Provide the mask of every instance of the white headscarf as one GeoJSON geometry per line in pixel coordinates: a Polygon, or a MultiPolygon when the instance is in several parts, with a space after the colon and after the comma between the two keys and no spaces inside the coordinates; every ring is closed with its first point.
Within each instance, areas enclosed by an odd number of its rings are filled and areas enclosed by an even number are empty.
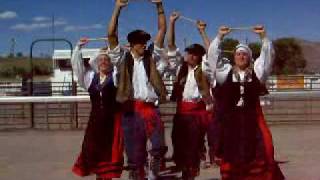
{"type": "Polygon", "coordinates": [[[238,52],[247,52],[245,53],[249,54],[249,58],[253,61],[252,55],[252,51],[248,45],[240,43],[240,44],[237,45],[235,50],[236,54],[238,52]]]}
{"type": "Polygon", "coordinates": [[[108,55],[108,50],[103,48],[101,49],[100,49],[99,53],[98,53],[92,58],[90,58],[89,63],[90,67],[94,69],[93,70],[96,72],[99,72],[98,66],[99,56],[101,55],[105,55],[109,57],[110,59],[109,53],[108,55]]]}

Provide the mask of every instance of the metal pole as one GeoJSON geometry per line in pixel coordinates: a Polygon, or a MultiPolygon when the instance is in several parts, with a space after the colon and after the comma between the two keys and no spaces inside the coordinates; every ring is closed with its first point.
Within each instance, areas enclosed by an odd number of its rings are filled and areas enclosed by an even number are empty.
{"type": "MultiPolygon", "coordinates": [[[[32,42],[30,50],[30,75],[29,90],[28,88],[29,92],[29,96],[33,96],[33,50],[34,44],[37,42],[32,42]]],[[[30,108],[31,128],[34,128],[34,103],[31,102],[30,104],[30,108]]]]}
{"type": "Polygon", "coordinates": [[[188,47],[187,46],[187,38],[184,38],[183,40],[184,44],[184,48],[188,47]]]}
{"type": "MultiPolygon", "coordinates": [[[[69,40],[61,38],[57,39],[53,38],[49,38],[47,39],[38,39],[32,42],[30,48],[30,81],[29,96],[33,96],[33,83],[34,77],[33,79],[34,74],[33,61],[33,48],[36,43],[43,42],[64,42],[68,44],[70,49],[71,55],[72,57],[73,51],[73,46],[71,42],[69,40]]],[[[31,113],[31,128],[34,128],[34,105],[35,104],[31,103],[31,113]]],[[[74,76],[73,69],[71,69],[72,83],[73,85],[74,83],[74,76]]],[[[73,86],[72,89],[72,94],[75,95],[76,93],[76,87],[73,86]]],[[[75,114],[76,122],[76,127],[78,123],[77,116],[77,110],[75,114]]],[[[75,107],[76,109],[76,106],[75,107]]]]}
{"type": "Polygon", "coordinates": [[[16,41],[14,37],[13,39],[12,37],[11,42],[10,55],[13,57],[15,57],[15,51],[16,41]]]}
{"type": "MultiPolygon", "coordinates": [[[[55,39],[55,17],[53,13],[52,18],[52,38],[55,39]]],[[[55,45],[55,41],[52,41],[52,49],[54,53],[55,45]]]]}

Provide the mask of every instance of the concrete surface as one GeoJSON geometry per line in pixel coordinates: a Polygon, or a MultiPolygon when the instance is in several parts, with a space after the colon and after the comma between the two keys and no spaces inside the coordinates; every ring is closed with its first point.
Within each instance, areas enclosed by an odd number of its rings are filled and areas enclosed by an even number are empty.
{"type": "MultiPolygon", "coordinates": [[[[0,131],[0,180],[94,180],[94,176],[83,178],[78,177],[72,174],[71,169],[72,165],[80,150],[82,140],[84,131],[55,131],[33,130],[15,130],[13,131],[0,131]]],[[[287,163],[281,164],[281,168],[288,180],[320,180],[320,125],[280,125],[271,127],[276,151],[276,159],[283,161],[290,161],[287,163]]],[[[215,180],[220,178],[218,167],[201,170],[201,175],[196,179],[203,180],[215,180]]],[[[166,131],[168,144],[170,145],[170,127],[166,131]]],[[[121,179],[127,179],[127,173],[125,170],[121,179]]],[[[168,154],[170,157],[172,150],[169,146],[170,151],[168,154]]]]}

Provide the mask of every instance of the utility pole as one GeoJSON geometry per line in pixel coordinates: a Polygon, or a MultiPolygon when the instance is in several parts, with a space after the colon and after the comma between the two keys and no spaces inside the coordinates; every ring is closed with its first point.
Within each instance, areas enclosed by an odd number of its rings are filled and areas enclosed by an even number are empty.
{"type": "Polygon", "coordinates": [[[10,53],[9,55],[13,57],[15,56],[15,52],[16,40],[15,38],[11,38],[11,42],[10,53]]]}
{"type": "Polygon", "coordinates": [[[184,38],[183,40],[184,44],[184,48],[188,47],[187,46],[187,38],[184,38]]]}
{"type": "MultiPolygon", "coordinates": [[[[52,18],[52,39],[55,39],[55,17],[53,13],[52,18]]],[[[55,45],[55,41],[52,41],[52,50],[54,53],[55,45]]]]}

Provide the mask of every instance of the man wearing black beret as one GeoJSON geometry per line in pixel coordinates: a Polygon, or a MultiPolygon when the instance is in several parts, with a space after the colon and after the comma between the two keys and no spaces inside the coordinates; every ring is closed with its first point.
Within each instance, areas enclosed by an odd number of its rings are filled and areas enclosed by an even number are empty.
{"type": "Polygon", "coordinates": [[[129,175],[129,179],[140,180],[144,179],[145,175],[144,169],[146,162],[146,143],[148,138],[151,142],[152,148],[150,152],[151,158],[150,172],[148,174],[148,179],[152,180],[157,178],[160,168],[160,162],[162,155],[162,148],[164,144],[163,134],[164,130],[163,123],[160,118],[160,113],[158,108],[158,104],[166,100],[166,89],[162,80],[161,76],[167,64],[163,55],[163,46],[166,29],[166,20],[163,7],[161,0],[153,0],[152,3],[156,4],[158,15],[158,32],[155,38],[153,50],[146,50],[147,43],[151,38],[150,34],[142,30],[134,30],[127,35],[127,39],[129,43],[129,50],[120,47],[117,34],[118,24],[118,20],[121,9],[127,5],[129,1],[117,0],[115,6],[108,29],[109,50],[109,54],[115,66],[119,73],[118,78],[116,100],[121,103],[122,107],[121,113],[122,115],[122,127],[124,134],[124,145],[128,159],[129,175]]]}
{"type": "Polygon", "coordinates": [[[168,50],[169,48],[168,57],[174,57],[176,63],[173,63],[178,71],[176,80],[175,81],[171,100],[176,101],[177,103],[177,110],[173,121],[172,140],[174,152],[173,159],[179,170],[182,170],[182,180],[194,180],[196,176],[198,176],[200,172],[200,160],[203,146],[205,131],[203,124],[208,121],[208,118],[213,108],[213,99],[210,92],[213,83],[210,80],[210,76],[205,69],[212,68],[202,61],[206,56],[206,50],[201,44],[193,44],[185,48],[185,53],[184,57],[180,56],[178,49],[175,44],[175,23],[179,16],[175,11],[170,17],[169,31],[168,36],[168,50]]]}

